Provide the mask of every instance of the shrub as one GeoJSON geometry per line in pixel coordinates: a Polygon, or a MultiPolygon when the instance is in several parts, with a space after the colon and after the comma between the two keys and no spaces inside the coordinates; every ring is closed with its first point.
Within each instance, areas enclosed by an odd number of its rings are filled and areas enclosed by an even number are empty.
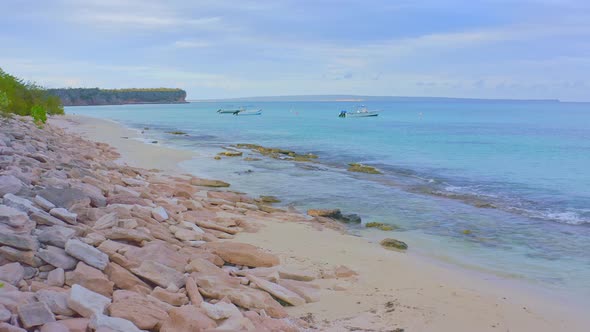
{"type": "Polygon", "coordinates": [[[46,111],[44,107],[40,105],[34,105],[31,109],[30,113],[35,123],[40,126],[45,123],[46,123],[47,119],[47,115],[46,111]]]}
{"type": "Polygon", "coordinates": [[[27,115],[32,115],[33,107],[37,105],[43,108],[45,116],[48,114],[64,114],[63,107],[58,97],[52,96],[43,88],[32,82],[27,82],[20,79],[5,72],[0,67],[0,108],[3,112],[26,116],[27,115]]]}

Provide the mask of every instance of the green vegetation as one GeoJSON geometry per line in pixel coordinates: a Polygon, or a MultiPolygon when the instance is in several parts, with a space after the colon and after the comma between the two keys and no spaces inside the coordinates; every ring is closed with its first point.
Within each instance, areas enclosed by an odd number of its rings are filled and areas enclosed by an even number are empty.
{"type": "Polygon", "coordinates": [[[64,113],[60,100],[56,97],[51,95],[44,89],[38,85],[32,82],[27,82],[5,72],[0,67],[0,111],[4,114],[14,114],[24,116],[35,114],[40,123],[45,123],[47,114],[51,115],[64,113]]]}
{"type": "Polygon", "coordinates": [[[46,123],[47,119],[47,117],[46,110],[40,105],[34,105],[31,109],[31,116],[32,116],[35,123],[39,126],[46,123]]]}
{"type": "Polygon", "coordinates": [[[69,88],[65,89],[53,89],[47,90],[53,95],[59,97],[65,106],[103,105],[137,104],[148,103],[185,103],[186,93],[184,90],[171,88],[144,88],[114,89],[84,88],[69,88]]]}

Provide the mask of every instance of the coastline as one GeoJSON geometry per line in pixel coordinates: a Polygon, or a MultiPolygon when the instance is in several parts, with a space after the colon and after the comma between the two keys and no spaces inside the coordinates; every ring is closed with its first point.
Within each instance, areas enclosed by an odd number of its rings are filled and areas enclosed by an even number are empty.
{"type": "MultiPolygon", "coordinates": [[[[317,325],[321,330],[338,331],[355,328],[380,331],[401,328],[411,331],[550,331],[558,330],[581,331],[589,323],[579,309],[566,307],[564,301],[546,297],[527,290],[516,289],[510,282],[499,282],[488,275],[468,272],[462,269],[433,263],[412,253],[412,248],[406,253],[388,251],[366,239],[324,228],[320,230],[308,221],[294,222],[283,222],[269,218],[263,220],[253,219],[247,221],[258,226],[259,231],[254,233],[239,233],[235,239],[268,249],[279,256],[283,262],[308,270],[319,272],[328,266],[345,265],[359,274],[356,280],[322,279],[317,282],[322,285],[321,301],[297,307],[289,307],[288,312],[295,317],[305,316],[311,312],[317,325]]],[[[113,122],[89,117],[69,115],[63,118],[52,118],[50,122],[93,141],[104,142],[116,148],[121,154],[120,162],[139,167],[161,169],[166,172],[181,173],[178,163],[189,159],[195,154],[191,152],[140,142],[138,132],[113,122]]]]}

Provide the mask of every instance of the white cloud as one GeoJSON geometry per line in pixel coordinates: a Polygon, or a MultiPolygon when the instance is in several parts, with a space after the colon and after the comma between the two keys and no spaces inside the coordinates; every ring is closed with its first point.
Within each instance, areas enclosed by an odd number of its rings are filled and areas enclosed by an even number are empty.
{"type": "Polygon", "coordinates": [[[182,40],[174,42],[173,47],[178,48],[205,48],[210,46],[211,44],[208,42],[203,41],[185,40],[182,40]]]}

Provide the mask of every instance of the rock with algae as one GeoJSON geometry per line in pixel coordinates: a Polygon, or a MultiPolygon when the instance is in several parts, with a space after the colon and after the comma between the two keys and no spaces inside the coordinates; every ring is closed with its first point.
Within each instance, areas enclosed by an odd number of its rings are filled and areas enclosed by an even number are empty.
{"type": "Polygon", "coordinates": [[[365,225],[366,228],[377,228],[383,231],[391,231],[395,229],[396,229],[396,227],[392,225],[384,224],[386,223],[374,222],[370,222],[365,225]]]}
{"type": "Polygon", "coordinates": [[[370,174],[383,174],[379,170],[374,167],[365,165],[358,163],[350,163],[349,166],[348,171],[355,172],[365,173],[370,174]]]}
{"type": "Polygon", "coordinates": [[[265,156],[270,157],[276,159],[297,161],[304,162],[309,162],[314,160],[318,158],[318,156],[311,153],[303,154],[299,154],[293,151],[284,149],[276,148],[270,148],[262,146],[255,144],[236,144],[235,147],[241,149],[248,149],[261,154],[265,156]]]}
{"type": "Polygon", "coordinates": [[[390,238],[386,238],[380,242],[381,246],[388,249],[395,249],[404,250],[408,249],[408,245],[402,241],[390,238]]]}

